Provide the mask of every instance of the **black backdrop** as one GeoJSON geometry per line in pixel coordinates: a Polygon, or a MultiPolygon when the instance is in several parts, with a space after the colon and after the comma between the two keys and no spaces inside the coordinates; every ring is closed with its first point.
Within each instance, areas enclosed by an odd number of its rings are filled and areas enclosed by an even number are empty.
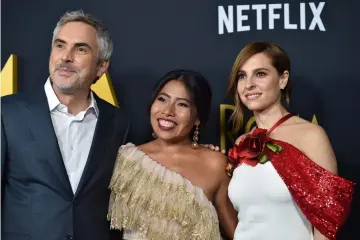
{"type": "MultiPolygon", "coordinates": [[[[325,128],[333,145],[339,164],[340,175],[356,181],[360,184],[360,145],[358,140],[360,115],[356,96],[359,91],[360,57],[360,19],[359,14],[360,2],[356,0],[307,1],[253,0],[232,1],[198,0],[159,0],[155,1],[137,0],[76,0],[51,1],[3,0],[1,14],[2,30],[1,61],[2,67],[12,53],[18,56],[19,91],[29,91],[42,87],[48,76],[48,62],[53,28],[64,11],[81,9],[100,18],[110,30],[114,44],[114,51],[109,72],[120,104],[131,109],[131,116],[134,125],[133,136],[133,143],[141,143],[149,136],[149,128],[146,110],[154,83],[167,71],[177,68],[187,68],[199,71],[209,79],[214,92],[211,120],[201,134],[201,142],[220,145],[220,105],[231,103],[226,97],[226,89],[232,64],[239,50],[247,43],[254,40],[268,40],[276,42],[288,52],[292,61],[292,69],[293,93],[290,106],[292,111],[309,120],[315,115],[319,124],[325,128]],[[257,12],[252,8],[265,8],[262,12],[262,29],[258,29],[257,12]],[[269,29],[272,7],[275,14],[279,14],[279,19],[275,19],[273,29],[269,29]],[[292,29],[284,22],[287,17],[285,9],[289,9],[290,24],[297,24],[296,29],[292,29]],[[309,28],[314,17],[313,28],[309,28]]],[[[359,194],[356,194],[352,212],[342,232],[340,239],[357,239],[360,235],[356,229],[356,215],[360,214],[359,194]]],[[[231,141],[227,140],[227,147],[231,147],[231,141]]]]}

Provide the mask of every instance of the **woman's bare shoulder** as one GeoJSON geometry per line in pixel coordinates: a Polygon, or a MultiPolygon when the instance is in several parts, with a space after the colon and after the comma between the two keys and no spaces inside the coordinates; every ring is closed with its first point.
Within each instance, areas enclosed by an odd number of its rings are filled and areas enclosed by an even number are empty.
{"type": "Polygon", "coordinates": [[[326,136],[326,134],[323,128],[319,125],[310,122],[302,118],[296,116],[291,123],[288,124],[289,127],[293,134],[297,134],[296,135],[299,139],[303,141],[311,141],[312,136],[313,137],[322,137],[326,136]]]}
{"type": "Polygon", "coordinates": [[[289,125],[291,130],[292,138],[296,138],[298,147],[301,151],[313,161],[324,168],[336,174],[337,170],[336,158],[333,150],[328,136],[323,127],[300,118],[297,119],[297,124],[289,125]]]}
{"type": "Polygon", "coordinates": [[[224,154],[218,151],[210,150],[210,149],[205,147],[201,147],[201,157],[206,165],[210,167],[215,169],[219,169],[223,170],[225,167],[227,163],[227,156],[224,154]]]}

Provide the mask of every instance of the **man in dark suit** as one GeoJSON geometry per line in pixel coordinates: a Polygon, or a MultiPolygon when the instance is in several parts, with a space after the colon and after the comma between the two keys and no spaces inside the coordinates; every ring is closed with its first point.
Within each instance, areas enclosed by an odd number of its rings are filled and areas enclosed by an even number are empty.
{"type": "Polygon", "coordinates": [[[121,239],[119,232],[110,231],[106,218],[109,200],[109,192],[108,188],[118,148],[127,141],[129,123],[125,111],[114,107],[99,98],[90,90],[90,86],[108,69],[109,61],[112,51],[112,43],[108,32],[101,22],[81,11],[64,14],[54,30],[49,66],[50,76],[43,89],[38,92],[29,94],[21,93],[2,98],[1,143],[1,152],[2,194],[1,201],[2,222],[1,235],[3,240],[18,240],[22,239],[43,240],[100,240],[121,239]]]}

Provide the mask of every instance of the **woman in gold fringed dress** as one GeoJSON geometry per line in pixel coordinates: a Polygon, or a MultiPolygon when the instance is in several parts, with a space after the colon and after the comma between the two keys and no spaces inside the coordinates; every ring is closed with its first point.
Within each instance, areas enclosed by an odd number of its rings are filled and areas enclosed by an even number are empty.
{"type": "Polygon", "coordinates": [[[131,143],[120,147],[110,186],[111,196],[108,218],[111,222],[111,228],[124,230],[124,239],[173,240],[201,240],[221,240],[220,227],[228,238],[232,239],[237,222],[236,213],[227,195],[227,190],[229,179],[224,170],[227,160],[223,154],[212,151],[198,144],[200,128],[207,121],[211,105],[211,89],[205,78],[197,72],[180,70],[167,73],[159,82],[154,90],[150,114],[151,124],[154,131],[154,140],[140,146],[136,146],[131,143]]]}

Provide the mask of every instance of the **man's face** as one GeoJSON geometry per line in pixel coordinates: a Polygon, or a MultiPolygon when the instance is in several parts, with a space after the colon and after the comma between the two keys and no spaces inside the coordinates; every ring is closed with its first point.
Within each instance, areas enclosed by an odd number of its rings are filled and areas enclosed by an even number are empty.
{"type": "Polygon", "coordinates": [[[99,47],[97,39],[96,30],[92,26],[82,22],[69,22],[60,29],[53,43],[50,57],[49,66],[50,76],[53,83],[54,90],[57,92],[66,93],[71,93],[78,89],[89,89],[92,83],[106,71],[108,66],[108,62],[99,62],[99,47]]]}

